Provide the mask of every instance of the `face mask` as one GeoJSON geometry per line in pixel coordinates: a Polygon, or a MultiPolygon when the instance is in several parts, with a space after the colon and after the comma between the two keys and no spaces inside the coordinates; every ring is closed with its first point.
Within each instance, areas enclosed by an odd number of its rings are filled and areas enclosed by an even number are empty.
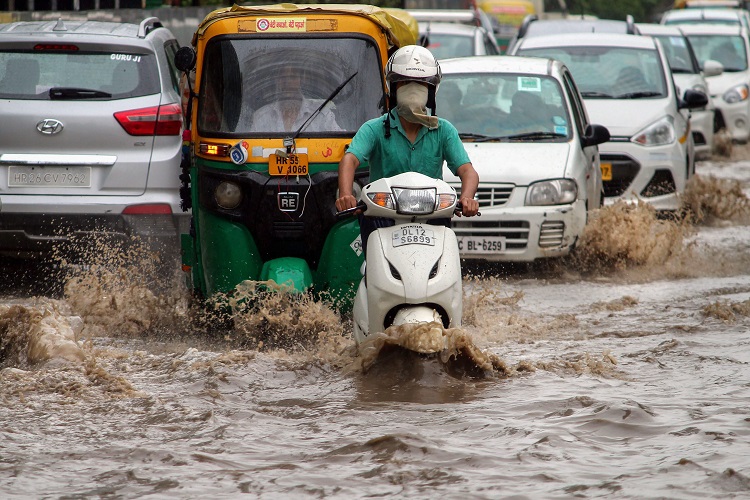
{"type": "Polygon", "coordinates": [[[428,88],[416,82],[412,82],[400,86],[397,90],[397,109],[399,116],[412,123],[423,125],[431,129],[436,129],[438,126],[438,117],[427,115],[427,110],[426,106],[428,97],[428,88]]]}

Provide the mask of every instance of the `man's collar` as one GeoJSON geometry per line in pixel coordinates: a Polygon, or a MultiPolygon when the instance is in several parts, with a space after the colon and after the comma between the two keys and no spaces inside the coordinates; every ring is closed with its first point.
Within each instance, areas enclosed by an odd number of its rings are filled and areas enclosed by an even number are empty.
{"type": "MultiPolygon", "coordinates": [[[[398,110],[395,108],[389,112],[390,121],[392,126],[395,122],[395,127],[404,137],[408,139],[407,135],[404,129],[398,114],[398,110]]],[[[418,143],[421,138],[431,129],[425,126],[420,124],[420,128],[415,139],[414,144],[418,143]]]]}

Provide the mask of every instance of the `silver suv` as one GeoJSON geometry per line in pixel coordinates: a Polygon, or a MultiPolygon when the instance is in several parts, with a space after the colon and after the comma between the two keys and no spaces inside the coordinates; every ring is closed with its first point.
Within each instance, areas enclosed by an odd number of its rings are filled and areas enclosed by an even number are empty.
{"type": "Polygon", "coordinates": [[[0,257],[30,258],[61,252],[67,247],[79,249],[108,236],[128,242],[135,236],[178,249],[179,226],[187,223],[189,216],[181,211],[179,190],[183,123],[179,89],[179,74],[174,65],[174,56],[179,47],[177,40],[155,17],[136,24],[92,21],[22,22],[0,25],[0,217],[0,257]]]}

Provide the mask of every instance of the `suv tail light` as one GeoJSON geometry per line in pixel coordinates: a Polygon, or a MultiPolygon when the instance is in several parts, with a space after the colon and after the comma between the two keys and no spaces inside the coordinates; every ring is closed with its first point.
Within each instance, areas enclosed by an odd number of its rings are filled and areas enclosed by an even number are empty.
{"type": "Polygon", "coordinates": [[[180,135],[183,121],[181,109],[179,104],[164,105],[127,111],[116,112],[114,116],[118,122],[128,134],[135,136],[151,136],[156,135],[160,136],[175,135],[180,135]]]}

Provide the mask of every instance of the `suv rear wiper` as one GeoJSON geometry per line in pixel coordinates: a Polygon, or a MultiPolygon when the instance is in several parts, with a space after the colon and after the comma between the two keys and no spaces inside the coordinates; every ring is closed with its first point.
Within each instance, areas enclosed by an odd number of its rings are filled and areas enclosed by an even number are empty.
{"type": "Polygon", "coordinates": [[[649,91],[640,91],[638,92],[632,92],[619,95],[614,98],[619,99],[632,99],[641,98],[662,96],[663,94],[659,92],[649,91]]]}
{"type": "Polygon", "coordinates": [[[111,98],[112,94],[103,91],[91,89],[64,87],[54,87],[49,90],[49,95],[50,99],[80,99],[103,98],[111,98]]]}
{"type": "Polygon", "coordinates": [[[542,139],[567,138],[567,135],[558,133],[550,132],[537,131],[533,132],[524,133],[508,136],[507,139],[511,140],[542,139]]]}

